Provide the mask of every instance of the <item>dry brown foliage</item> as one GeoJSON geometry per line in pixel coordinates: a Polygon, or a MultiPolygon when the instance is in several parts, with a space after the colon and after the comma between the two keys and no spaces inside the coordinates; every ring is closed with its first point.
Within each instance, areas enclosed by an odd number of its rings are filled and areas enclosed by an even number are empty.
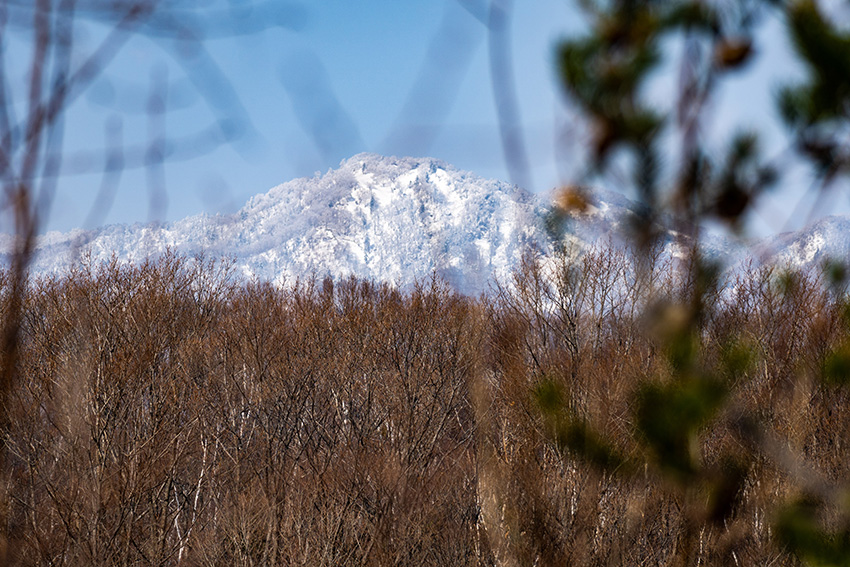
{"type": "MultiPolygon", "coordinates": [[[[546,265],[530,255],[512,284],[479,301],[456,295],[434,280],[407,291],[355,279],[301,282],[288,289],[236,280],[227,263],[169,255],[140,265],[85,265],[67,275],[33,281],[25,294],[18,373],[22,381],[10,396],[7,470],[10,502],[9,539],[12,565],[788,565],[797,563],[770,538],[777,502],[815,483],[848,479],[846,391],[817,380],[829,352],[848,338],[843,298],[827,292],[814,277],[780,278],[777,270],[757,269],[741,276],[732,293],[705,310],[699,341],[706,365],[727,355],[730,340],[749,347],[755,360],[734,377],[731,407],[754,414],[817,476],[802,481],[781,457],[768,451],[749,461],[743,492],[721,524],[698,515],[707,494],[666,481],[634,430],[634,391],[646,377],[671,375],[663,338],[647,329],[646,313],[672,299],[657,291],[673,271],[661,264],[639,270],[624,252],[608,249],[546,265]],[[643,468],[625,475],[592,465],[555,444],[532,391],[544,380],[561,383],[572,411],[643,468]]],[[[720,455],[751,453],[727,419],[710,423],[697,449],[706,468],[726,466],[720,455]]]]}

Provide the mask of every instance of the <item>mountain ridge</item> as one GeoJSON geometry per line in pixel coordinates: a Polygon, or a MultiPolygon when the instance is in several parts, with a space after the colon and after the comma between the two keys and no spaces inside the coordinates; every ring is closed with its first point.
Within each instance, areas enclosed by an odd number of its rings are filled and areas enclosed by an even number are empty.
{"type": "Polygon", "coordinates": [[[288,181],[250,199],[243,208],[231,215],[195,215],[172,223],[123,225],[117,224],[86,231],[78,229],[67,233],[49,233],[40,239],[32,266],[34,273],[58,273],[72,264],[76,251],[87,251],[95,262],[114,256],[123,261],[138,261],[171,249],[182,254],[230,255],[243,275],[281,283],[305,275],[345,277],[352,275],[405,285],[435,272],[458,290],[471,293],[481,291],[494,276],[504,276],[518,261],[526,245],[544,245],[543,210],[538,198],[526,191],[499,181],[485,179],[432,158],[400,158],[358,153],[322,175],[288,181]]]}
{"type": "MultiPolygon", "coordinates": [[[[546,253],[552,249],[546,226],[548,209],[541,197],[515,186],[462,171],[439,159],[385,156],[363,152],[341,162],[338,169],[285,182],[249,199],[238,212],[228,215],[197,214],[171,223],[126,225],[114,224],[91,230],[76,229],[66,233],[51,232],[40,237],[31,270],[38,274],[58,273],[70,267],[81,251],[96,260],[140,261],[170,249],[184,255],[230,256],[245,277],[268,280],[280,285],[304,276],[361,277],[403,286],[436,274],[457,290],[466,293],[484,292],[494,279],[506,280],[529,246],[546,253]]],[[[850,250],[850,217],[828,217],[800,231],[757,242],[750,250],[726,237],[713,238],[708,247],[710,255],[737,265],[747,256],[804,267],[816,266],[827,255],[845,258],[850,250]]],[[[585,212],[574,216],[565,237],[581,247],[598,243],[603,236],[616,234],[637,215],[638,205],[619,194],[601,190],[593,192],[585,212]]],[[[12,237],[0,234],[0,247],[8,261],[12,237]]],[[[667,247],[676,245],[670,236],[667,247]]]]}

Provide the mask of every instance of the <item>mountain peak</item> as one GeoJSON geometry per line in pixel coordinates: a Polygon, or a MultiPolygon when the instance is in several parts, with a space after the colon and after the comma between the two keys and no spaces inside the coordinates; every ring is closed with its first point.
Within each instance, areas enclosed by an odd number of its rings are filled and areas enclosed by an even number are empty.
{"type": "MultiPolygon", "coordinates": [[[[171,248],[184,254],[231,255],[244,275],[282,283],[300,277],[329,275],[339,277],[352,275],[406,285],[435,273],[462,292],[475,293],[482,291],[494,277],[506,278],[528,244],[539,245],[545,241],[541,206],[535,197],[507,183],[484,179],[435,159],[385,156],[363,152],[341,162],[340,167],[320,175],[288,181],[250,199],[237,213],[224,217],[195,216],[159,227],[118,225],[74,235],[97,261],[115,255],[122,260],[135,261],[171,248]]],[[[71,264],[72,236],[52,235],[40,245],[33,267],[36,272],[55,272],[71,264]]]]}
{"type": "Polygon", "coordinates": [[[458,171],[455,167],[439,159],[430,157],[407,157],[387,156],[380,154],[368,152],[363,152],[341,161],[339,169],[353,169],[358,168],[364,171],[371,171],[393,169],[400,169],[409,170],[418,169],[423,166],[433,170],[440,169],[458,171]]]}
{"type": "MultiPolygon", "coordinates": [[[[507,281],[528,246],[544,251],[552,249],[544,228],[551,220],[540,198],[508,183],[483,178],[432,158],[399,157],[362,153],[342,161],[339,168],[315,176],[288,181],[250,199],[236,214],[225,216],[198,215],[163,225],[113,225],[90,231],[76,230],[65,234],[51,233],[40,238],[32,268],[35,273],[59,272],[70,266],[79,251],[87,251],[94,262],[115,257],[123,261],[140,261],[170,249],[186,255],[230,256],[244,275],[281,284],[305,277],[345,277],[352,275],[404,286],[437,274],[459,291],[474,294],[485,290],[495,278],[507,281]]],[[[750,254],[762,259],[807,267],[822,262],[824,255],[845,258],[850,247],[848,218],[830,218],[792,235],[783,235],[759,244],[754,253],[723,239],[706,243],[708,253],[731,264],[750,254]]],[[[593,193],[587,213],[567,220],[565,238],[581,246],[602,242],[602,236],[617,234],[637,220],[637,206],[621,195],[600,191],[593,193]]],[[[11,238],[0,238],[0,249],[10,250],[11,238]]]]}

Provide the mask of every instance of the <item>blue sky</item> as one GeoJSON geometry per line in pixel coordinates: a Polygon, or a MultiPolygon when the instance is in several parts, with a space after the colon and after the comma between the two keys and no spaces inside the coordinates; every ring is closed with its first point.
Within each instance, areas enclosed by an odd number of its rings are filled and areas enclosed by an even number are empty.
{"type": "MultiPolygon", "coordinates": [[[[315,0],[301,4],[290,2],[270,3],[283,25],[239,36],[211,33],[202,56],[179,55],[180,43],[156,34],[131,38],[95,83],[73,105],[66,116],[67,175],[61,178],[46,229],[65,230],[87,224],[178,219],[195,213],[233,213],[251,196],[293,178],[325,171],[362,150],[390,155],[432,156],[486,177],[511,180],[502,153],[491,80],[486,27],[476,17],[487,2],[471,0],[315,0]],[[101,160],[119,125],[124,145],[144,150],[151,138],[151,124],[145,111],[151,84],[167,85],[166,113],[155,129],[176,140],[200,140],[183,145],[200,154],[190,159],[185,151],[153,172],[141,167],[124,171],[109,210],[92,210],[103,176],[73,173],[101,160]],[[220,144],[221,121],[235,121],[245,127],[233,142],[220,144]],[[209,73],[227,80],[209,81],[209,73]]],[[[509,27],[512,66],[522,134],[529,159],[529,189],[543,193],[569,180],[582,153],[569,112],[558,90],[553,61],[557,40],[582,31],[582,19],[562,0],[516,1],[509,27]]],[[[751,73],[734,80],[721,92],[715,105],[714,132],[719,141],[737,128],[751,125],[766,128],[768,152],[780,152],[786,142],[770,113],[771,86],[799,72],[788,61],[787,47],[779,42],[780,22],[773,20],[764,31],[768,48],[759,53],[751,73]]],[[[799,199],[805,179],[799,176],[776,195],[767,198],[751,226],[753,234],[797,227],[785,221],[799,199]]],[[[7,59],[24,89],[26,64],[26,32],[8,40],[7,59]]],[[[90,25],[80,27],[77,34],[81,55],[95,46],[106,31],[90,25]]],[[[663,107],[676,76],[672,73],[655,81],[649,92],[663,107]]]]}

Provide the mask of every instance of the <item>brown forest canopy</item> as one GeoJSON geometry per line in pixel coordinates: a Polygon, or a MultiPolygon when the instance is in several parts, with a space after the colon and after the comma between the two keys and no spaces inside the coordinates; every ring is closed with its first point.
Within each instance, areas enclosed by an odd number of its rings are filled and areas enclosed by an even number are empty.
{"type": "MultiPolygon", "coordinates": [[[[9,400],[10,560],[15,565],[292,565],[467,565],[594,564],[667,565],[685,557],[714,564],[799,564],[770,532],[782,529],[781,503],[805,489],[827,498],[830,482],[849,476],[847,392],[816,380],[849,340],[845,301],[812,278],[756,269],[736,282],[737,294],[706,302],[690,355],[668,335],[677,317],[673,301],[637,278],[626,253],[594,251],[547,272],[530,256],[512,284],[478,300],[453,294],[436,280],[406,291],[364,281],[308,281],[288,290],[234,280],[226,264],[168,256],[156,262],[82,267],[63,277],[32,282],[25,296],[17,386],[9,400]],[[733,409],[704,420],[688,438],[686,462],[665,460],[645,427],[641,395],[674,383],[688,365],[716,375],[733,409]],[[756,448],[734,417],[742,411],[756,416],[776,445],[786,444],[803,460],[790,465],[780,455],[756,448]],[[647,332],[646,313],[657,307],[662,326],[647,332]],[[675,475],[688,477],[694,490],[680,489],[675,475]]],[[[825,526],[838,530],[842,515],[828,507],[825,526]]],[[[670,267],[653,266],[650,280],[663,281],[670,267]]],[[[688,411],[699,412],[698,397],[688,411]]]]}

